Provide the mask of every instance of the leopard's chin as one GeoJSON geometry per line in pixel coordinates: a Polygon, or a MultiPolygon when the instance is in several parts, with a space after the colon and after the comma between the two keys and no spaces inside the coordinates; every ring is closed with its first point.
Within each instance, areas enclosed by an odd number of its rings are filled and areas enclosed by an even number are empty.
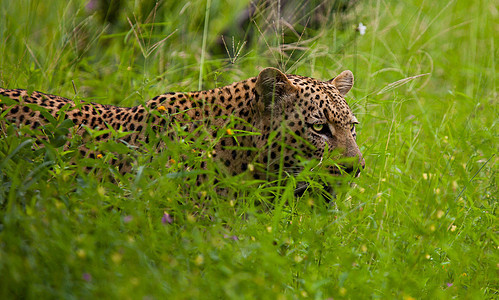
{"type": "MultiPolygon", "coordinates": [[[[328,203],[334,203],[334,199],[336,198],[334,191],[334,189],[329,184],[325,184],[323,187],[323,191],[321,191],[321,194],[328,203]]],[[[310,186],[308,183],[304,182],[298,182],[297,187],[294,191],[294,196],[297,198],[301,198],[309,188],[310,186]]]]}

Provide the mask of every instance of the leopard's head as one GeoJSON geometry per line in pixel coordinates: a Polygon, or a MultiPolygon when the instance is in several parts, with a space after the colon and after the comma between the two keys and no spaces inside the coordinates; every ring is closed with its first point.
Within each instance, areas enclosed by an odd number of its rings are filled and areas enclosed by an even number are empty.
{"type": "Polygon", "coordinates": [[[274,68],[267,68],[260,72],[255,84],[255,90],[263,105],[263,118],[269,125],[264,127],[271,130],[264,132],[262,142],[269,136],[269,132],[278,132],[268,147],[269,151],[261,154],[261,159],[267,166],[267,170],[271,172],[279,169],[281,154],[283,159],[284,170],[292,175],[300,171],[300,157],[307,159],[315,159],[327,167],[330,173],[339,174],[344,171],[358,175],[365,163],[356,141],[355,125],[359,123],[344,98],[353,86],[354,78],[351,71],[344,71],[331,80],[325,81],[294,75],[287,75],[274,68]],[[324,162],[332,159],[337,160],[339,164],[325,164],[324,162]],[[279,132],[284,132],[284,136],[280,136],[279,132]]]}

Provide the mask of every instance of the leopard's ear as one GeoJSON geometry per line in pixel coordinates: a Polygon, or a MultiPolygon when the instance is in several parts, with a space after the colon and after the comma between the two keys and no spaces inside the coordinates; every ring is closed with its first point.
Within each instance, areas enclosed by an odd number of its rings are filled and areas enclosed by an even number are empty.
{"type": "Polygon", "coordinates": [[[296,88],[289,80],[286,75],[279,70],[275,68],[266,68],[259,73],[255,86],[256,91],[260,97],[262,97],[266,108],[268,107],[273,103],[278,102],[287,95],[291,94],[296,88]]]}
{"type": "Polygon", "coordinates": [[[353,74],[350,70],[346,70],[342,72],[337,76],[331,80],[330,81],[338,90],[342,96],[346,95],[349,92],[352,87],[354,83],[354,78],[353,74]]]}

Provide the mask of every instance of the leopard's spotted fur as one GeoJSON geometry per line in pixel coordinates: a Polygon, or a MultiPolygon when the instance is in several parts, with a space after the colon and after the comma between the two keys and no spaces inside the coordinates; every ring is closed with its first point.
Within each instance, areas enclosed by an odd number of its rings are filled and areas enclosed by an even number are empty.
{"type": "MultiPolygon", "coordinates": [[[[215,147],[214,156],[225,165],[230,172],[234,174],[245,171],[250,164],[260,166],[271,173],[278,170],[281,155],[283,155],[283,169],[294,175],[299,171],[298,157],[322,159],[326,148],[331,152],[337,148],[342,156],[355,158],[353,163],[346,166],[348,171],[358,170],[354,165],[364,167],[364,161],[356,142],[355,124],[359,123],[343,97],[353,86],[353,74],[349,71],[345,71],[333,79],[326,81],[295,75],[286,75],[275,68],[266,68],[256,77],[213,90],[185,93],[172,92],[157,96],[143,105],[128,108],[92,103],[83,103],[77,108],[72,101],[62,97],[37,92],[29,93],[25,90],[17,89],[0,89],[0,94],[15,100],[19,104],[8,106],[0,103],[2,111],[9,110],[2,121],[34,127],[41,126],[47,122],[40,112],[31,108],[25,104],[35,104],[45,108],[54,116],[63,107],[69,104],[71,108],[66,110],[66,117],[72,120],[77,127],[76,135],[85,132],[84,126],[103,129],[110,127],[132,132],[123,139],[128,144],[140,146],[139,140],[147,140],[146,127],[150,125],[154,130],[167,132],[172,121],[188,124],[194,127],[200,124],[207,124],[213,138],[217,137],[217,128],[224,128],[227,122],[227,115],[244,120],[231,129],[255,132],[260,134],[238,137],[237,144],[232,136],[225,135],[215,147]],[[278,131],[273,141],[269,143],[269,135],[274,131],[278,131]],[[151,110],[155,110],[167,117],[151,114],[151,110]],[[283,123],[287,129],[282,131],[283,123]]],[[[93,157],[85,148],[80,147],[81,154],[93,157]]],[[[97,140],[108,140],[109,134],[97,136],[97,140]]],[[[258,178],[262,176],[262,172],[254,171],[254,177],[258,178]]],[[[333,166],[331,172],[339,172],[333,166]]],[[[125,164],[119,168],[126,168],[125,164]]]]}

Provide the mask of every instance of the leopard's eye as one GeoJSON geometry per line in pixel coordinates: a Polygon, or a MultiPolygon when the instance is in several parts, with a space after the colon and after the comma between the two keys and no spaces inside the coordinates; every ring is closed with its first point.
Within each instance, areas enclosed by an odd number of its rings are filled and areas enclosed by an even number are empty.
{"type": "Polygon", "coordinates": [[[313,127],[313,130],[317,132],[321,132],[323,130],[324,126],[324,124],[313,124],[312,129],[313,127]]]}

